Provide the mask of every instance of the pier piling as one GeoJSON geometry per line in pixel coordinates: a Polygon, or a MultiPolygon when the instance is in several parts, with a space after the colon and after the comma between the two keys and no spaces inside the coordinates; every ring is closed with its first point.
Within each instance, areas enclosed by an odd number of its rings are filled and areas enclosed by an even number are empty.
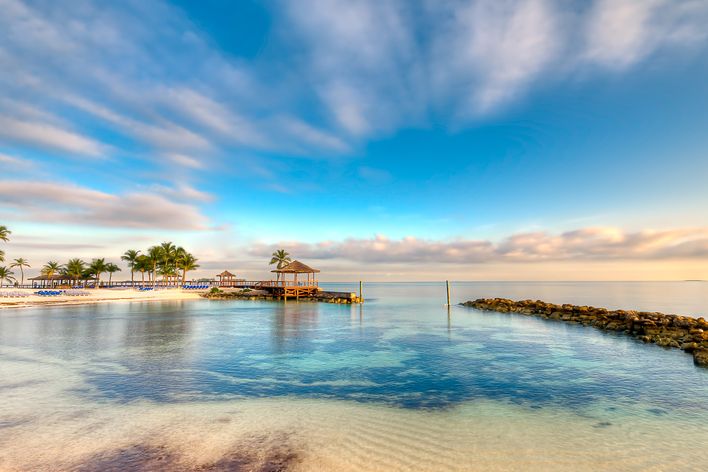
{"type": "Polygon", "coordinates": [[[446,280],[446,284],[447,300],[447,305],[449,308],[450,304],[450,285],[449,280],[446,280]]]}

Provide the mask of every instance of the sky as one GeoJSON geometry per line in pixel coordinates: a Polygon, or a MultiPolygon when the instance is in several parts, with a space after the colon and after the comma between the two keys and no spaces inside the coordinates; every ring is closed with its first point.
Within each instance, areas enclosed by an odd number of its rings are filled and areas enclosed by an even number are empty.
{"type": "Polygon", "coordinates": [[[322,270],[322,280],[663,280],[708,278],[708,1],[704,0],[388,0],[88,1],[0,0],[0,222],[12,231],[10,243],[0,243],[7,260],[29,258],[33,275],[49,260],[104,257],[117,263],[122,252],[172,240],[195,254],[201,266],[195,275],[211,276],[225,268],[247,278],[267,278],[269,254],[283,247],[294,257],[322,270]]]}

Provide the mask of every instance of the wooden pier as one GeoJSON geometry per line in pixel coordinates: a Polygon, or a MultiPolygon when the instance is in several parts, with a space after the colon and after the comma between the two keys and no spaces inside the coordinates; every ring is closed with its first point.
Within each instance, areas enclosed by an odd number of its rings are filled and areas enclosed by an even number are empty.
{"type": "Polygon", "coordinates": [[[353,292],[341,292],[325,291],[320,288],[317,279],[318,269],[314,269],[298,261],[293,261],[285,266],[271,271],[277,275],[276,280],[259,281],[237,280],[233,274],[226,272],[219,274],[220,280],[219,287],[225,289],[238,289],[238,291],[225,291],[223,295],[216,294],[209,298],[256,298],[260,297],[270,299],[304,299],[322,301],[334,303],[359,303],[363,301],[353,292]],[[244,292],[245,288],[258,294],[251,294],[251,292],[244,292]]]}

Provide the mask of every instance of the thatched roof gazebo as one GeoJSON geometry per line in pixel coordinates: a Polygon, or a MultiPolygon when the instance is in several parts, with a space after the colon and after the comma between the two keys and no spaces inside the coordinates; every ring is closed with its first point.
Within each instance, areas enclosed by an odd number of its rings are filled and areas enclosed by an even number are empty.
{"type": "Polygon", "coordinates": [[[51,287],[58,285],[70,285],[75,282],[81,282],[85,283],[90,282],[94,282],[97,280],[91,277],[83,278],[76,279],[66,275],[58,274],[50,277],[46,275],[41,275],[34,277],[26,279],[33,282],[33,285],[44,287],[50,286],[51,287]]]}
{"type": "Polygon", "coordinates": [[[216,275],[219,280],[218,282],[219,286],[223,287],[234,286],[236,282],[236,275],[226,270],[221,273],[216,275]]]}
{"type": "Polygon", "coordinates": [[[303,294],[310,294],[318,290],[318,284],[315,274],[319,273],[320,269],[315,269],[299,261],[295,260],[281,268],[270,271],[283,277],[275,284],[283,289],[285,295],[292,294],[296,296],[303,294]],[[298,274],[307,274],[306,281],[298,281],[298,274]],[[293,274],[293,280],[287,280],[287,274],[293,274]]]}

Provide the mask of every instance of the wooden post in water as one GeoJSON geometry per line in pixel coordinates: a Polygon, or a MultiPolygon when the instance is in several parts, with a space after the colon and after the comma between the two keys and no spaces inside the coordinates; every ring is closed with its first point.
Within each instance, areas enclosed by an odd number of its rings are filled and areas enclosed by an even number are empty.
{"type": "Polygon", "coordinates": [[[361,281],[359,281],[359,299],[360,303],[363,302],[363,282],[361,281]]]}
{"type": "Polygon", "coordinates": [[[446,284],[447,300],[447,305],[449,308],[450,304],[450,285],[449,280],[446,280],[446,284]]]}

